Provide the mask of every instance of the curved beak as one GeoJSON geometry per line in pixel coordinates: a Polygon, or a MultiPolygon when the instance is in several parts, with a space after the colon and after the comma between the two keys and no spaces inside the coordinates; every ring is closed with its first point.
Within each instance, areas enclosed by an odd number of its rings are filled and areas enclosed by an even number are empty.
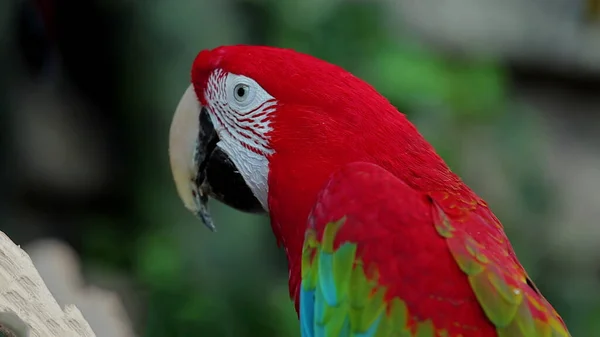
{"type": "Polygon", "coordinates": [[[208,199],[211,197],[241,211],[257,213],[264,212],[262,206],[252,192],[231,160],[219,147],[219,138],[210,117],[208,109],[200,105],[192,84],[184,93],[175,111],[170,129],[169,142],[169,154],[172,173],[178,193],[186,208],[195,214],[212,231],[216,230],[208,208],[208,199]]]}
{"type": "Polygon", "coordinates": [[[178,193],[186,208],[199,217],[208,228],[214,231],[215,227],[208,209],[208,191],[202,188],[202,184],[205,179],[204,171],[200,169],[210,154],[210,147],[214,148],[216,144],[216,133],[212,127],[212,123],[204,123],[204,129],[208,129],[208,135],[203,129],[200,122],[203,115],[207,118],[206,113],[201,113],[203,109],[200,105],[192,85],[190,85],[183,94],[173,116],[169,138],[169,154],[172,173],[178,193]]]}

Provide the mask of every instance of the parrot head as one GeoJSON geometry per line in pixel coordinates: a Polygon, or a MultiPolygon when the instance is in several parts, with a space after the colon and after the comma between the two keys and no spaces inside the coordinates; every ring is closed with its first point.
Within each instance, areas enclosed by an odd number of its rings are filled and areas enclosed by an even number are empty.
{"type": "Polygon", "coordinates": [[[299,257],[308,215],[320,189],[332,173],[347,163],[361,161],[378,164],[418,189],[427,190],[445,189],[461,183],[402,113],[370,85],[342,68],[309,55],[286,49],[262,46],[234,45],[201,51],[194,60],[191,73],[191,83],[185,92],[175,112],[170,132],[170,161],[178,193],[188,209],[200,216],[209,227],[213,228],[206,205],[207,199],[211,197],[241,211],[269,214],[276,237],[285,246],[290,263],[292,254],[299,257]]]}

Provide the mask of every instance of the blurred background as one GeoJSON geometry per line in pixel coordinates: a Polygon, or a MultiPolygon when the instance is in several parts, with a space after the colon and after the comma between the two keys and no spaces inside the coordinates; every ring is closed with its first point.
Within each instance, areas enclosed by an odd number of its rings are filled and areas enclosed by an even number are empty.
{"type": "Polygon", "coordinates": [[[600,336],[600,58],[600,1],[592,0],[345,0],[152,0],[146,1],[0,0],[0,229],[26,249],[59,302],[77,304],[99,337],[160,336],[299,336],[298,321],[287,291],[287,267],[283,251],[278,249],[266,217],[245,215],[215,203],[211,205],[220,231],[212,234],[181,206],[168,167],[167,138],[173,111],[188,83],[191,62],[199,50],[225,44],[246,43],[291,47],[340,65],[373,84],[413,121],[457,173],[486,200],[504,224],[517,253],[535,282],[564,318],[574,336],[600,336]]]}

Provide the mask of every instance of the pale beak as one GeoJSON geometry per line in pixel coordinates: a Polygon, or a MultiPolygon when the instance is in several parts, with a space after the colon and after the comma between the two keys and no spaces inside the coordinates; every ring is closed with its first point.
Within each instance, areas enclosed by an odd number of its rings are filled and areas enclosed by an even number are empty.
{"type": "Polygon", "coordinates": [[[256,213],[264,212],[261,204],[256,198],[231,160],[218,146],[219,138],[210,117],[208,109],[200,105],[192,85],[190,85],[183,95],[175,111],[170,131],[169,152],[171,167],[177,190],[186,208],[193,212],[210,230],[215,231],[215,227],[207,205],[209,196],[241,211],[256,213]]]}
{"type": "Polygon", "coordinates": [[[198,216],[207,227],[214,231],[215,227],[208,209],[208,191],[201,187],[207,178],[205,172],[201,165],[205,166],[211,150],[215,147],[218,140],[215,132],[206,113],[200,113],[204,110],[200,105],[191,84],[184,93],[175,111],[170,130],[169,153],[171,168],[178,193],[186,208],[198,216]]]}

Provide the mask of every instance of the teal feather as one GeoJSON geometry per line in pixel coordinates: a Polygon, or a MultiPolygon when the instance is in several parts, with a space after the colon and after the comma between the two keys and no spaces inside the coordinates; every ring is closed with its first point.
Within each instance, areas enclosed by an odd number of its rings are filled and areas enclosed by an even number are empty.
{"type": "Polygon", "coordinates": [[[313,320],[315,309],[315,296],[314,291],[310,290],[306,290],[303,286],[300,291],[300,312],[301,336],[314,336],[314,318],[313,320]]]}
{"type": "Polygon", "coordinates": [[[319,274],[319,289],[321,290],[326,306],[337,306],[338,304],[336,286],[334,279],[333,268],[333,261],[334,255],[321,251],[320,256],[318,268],[319,274]]]}

